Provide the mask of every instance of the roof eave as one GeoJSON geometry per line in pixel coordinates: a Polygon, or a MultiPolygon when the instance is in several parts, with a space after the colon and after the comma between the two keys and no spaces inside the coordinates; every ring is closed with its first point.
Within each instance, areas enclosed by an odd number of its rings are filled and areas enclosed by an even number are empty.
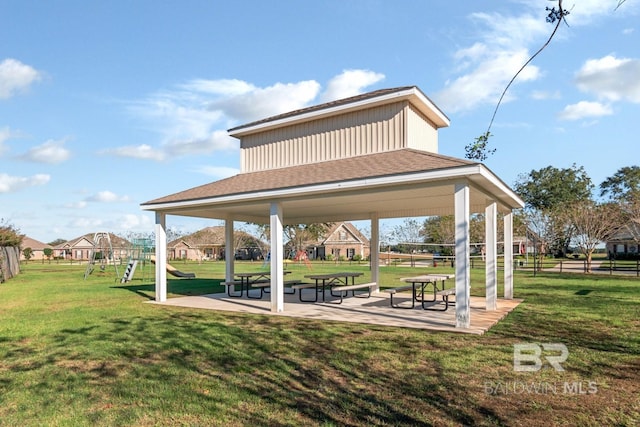
{"type": "Polygon", "coordinates": [[[482,164],[474,164],[421,172],[416,172],[380,177],[374,177],[343,181],[259,191],[179,201],[141,204],[141,209],[147,211],[168,211],[176,209],[192,208],[213,203],[218,204],[252,202],[293,197],[316,194],[354,190],[361,188],[369,188],[405,184],[417,182],[464,179],[472,177],[481,177],[490,185],[505,196],[499,201],[510,208],[516,209],[524,207],[524,203],[513,191],[482,164]]]}
{"type": "Polygon", "coordinates": [[[381,95],[374,97],[321,109],[273,120],[235,128],[228,131],[230,136],[238,138],[251,134],[281,127],[293,125],[299,123],[345,113],[365,108],[369,108],[394,102],[404,100],[408,100],[438,128],[448,127],[450,123],[449,118],[419,89],[415,86],[410,88],[399,91],[381,95]]]}

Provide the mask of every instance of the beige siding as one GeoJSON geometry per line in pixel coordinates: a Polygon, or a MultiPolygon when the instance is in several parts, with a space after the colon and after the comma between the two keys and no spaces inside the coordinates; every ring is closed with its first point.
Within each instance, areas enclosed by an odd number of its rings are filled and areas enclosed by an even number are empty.
{"type": "Polygon", "coordinates": [[[394,150],[406,147],[406,114],[409,104],[405,101],[299,124],[243,137],[241,143],[241,171],[249,172],[286,167],[394,150]]]}
{"type": "Polygon", "coordinates": [[[411,106],[409,106],[407,114],[408,144],[406,147],[429,152],[438,153],[438,146],[437,129],[429,120],[418,111],[411,106]]]}

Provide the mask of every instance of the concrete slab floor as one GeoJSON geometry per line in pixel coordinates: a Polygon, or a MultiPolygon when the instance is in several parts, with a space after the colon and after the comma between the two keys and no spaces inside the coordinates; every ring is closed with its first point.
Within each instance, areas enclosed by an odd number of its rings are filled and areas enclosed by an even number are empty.
{"type": "MultiPolygon", "coordinates": [[[[451,306],[445,311],[424,310],[418,301],[414,309],[402,309],[390,307],[389,294],[382,291],[374,294],[369,298],[347,296],[341,304],[328,302],[335,299],[326,294],[327,303],[300,302],[297,294],[285,294],[284,312],[270,312],[270,297],[267,293],[261,299],[233,298],[224,293],[169,298],[166,302],[149,301],[149,303],[166,306],[173,306],[232,312],[282,316],[319,320],[357,323],[461,333],[483,334],[520,304],[523,300],[517,299],[508,300],[498,299],[496,311],[485,310],[485,299],[481,297],[471,297],[471,327],[464,329],[455,327],[455,306],[451,306]]],[[[410,296],[408,292],[405,297],[400,293],[393,299],[404,306],[411,306],[410,296]]],[[[303,299],[313,298],[312,290],[306,290],[303,299]]],[[[444,302],[433,303],[435,308],[444,308],[444,302]]],[[[253,290],[251,295],[257,295],[257,291],[253,290]]]]}

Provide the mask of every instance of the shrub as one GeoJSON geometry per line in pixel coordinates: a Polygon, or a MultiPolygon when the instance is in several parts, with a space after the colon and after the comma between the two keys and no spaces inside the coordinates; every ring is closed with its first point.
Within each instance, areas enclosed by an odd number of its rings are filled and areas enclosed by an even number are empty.
{"type": "Polygon", "coordinates": [[[20,234],[18,229],[14,225],[7,223],[3,218],[0,222],[0,247],[19,247],[22,243],[24,236],[20,234]]]}

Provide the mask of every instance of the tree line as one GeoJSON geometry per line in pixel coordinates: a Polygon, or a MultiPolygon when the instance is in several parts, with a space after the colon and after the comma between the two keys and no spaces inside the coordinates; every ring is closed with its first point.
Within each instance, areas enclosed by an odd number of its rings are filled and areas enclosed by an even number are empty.
{"type": "MultiPolygon", "coordinates": [[[[596,187],[583,167],[574,164],[568,168],[558,168],[551,166],[520,175],[513,189],[525,201],[525,208],[514,213],[514,235],[527,236],[534,244],[540,262],[546,255],[566,256],[573,247],[586,258],[587,271],[591,271],[592,255],[600,244],[608,241],[621,231],[625,231],[638,247],[640,243],[640,166],[623,167],[596,187]]],[[[396,236],[418,235],[422,243],[442,244],[444,252],[454,241],[454,216],[427,217],[421,226],[414,220],[407,220],[392,232],[396,236]]],[[[470,219],[471,242],[484,243],[484,215],[476,214],[470,219]]],[[[498,240],[503,241],[502,227],[498,227],[498,240]]]]}

